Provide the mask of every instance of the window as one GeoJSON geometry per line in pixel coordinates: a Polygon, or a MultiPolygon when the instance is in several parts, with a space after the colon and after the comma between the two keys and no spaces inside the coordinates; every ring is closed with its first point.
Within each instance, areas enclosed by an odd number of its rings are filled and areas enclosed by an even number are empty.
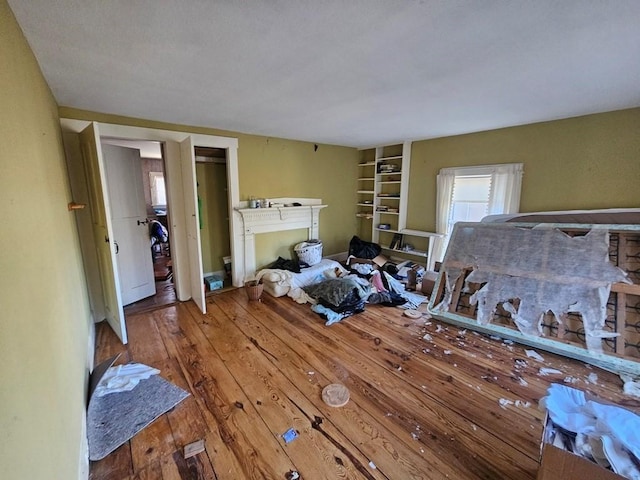
{"type": "Polygon", "coordinates": [[[166,193],[164,176],[163,172],[149,172],[150,183],[151,197],[152,205],[154,209],[166,209],[167,202],[166,199],[166,193]]]}
{"type": "Polygon", "coordinates": [[[517,213],[519,208],[521,181],[523,170],[523,164],[502,164],[485,166],[450,168],[441,169],[437,179],[437,200],[436,223],[437,232],[446,235],[435,245],[434,258],[438,261],[442,261],[454,223],[480,221],[484,216],[492,214],[517,213]]]}

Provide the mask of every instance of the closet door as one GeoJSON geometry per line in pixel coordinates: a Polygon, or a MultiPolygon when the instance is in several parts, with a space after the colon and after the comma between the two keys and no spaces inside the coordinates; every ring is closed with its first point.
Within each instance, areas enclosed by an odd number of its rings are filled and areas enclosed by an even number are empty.
{"type": "Polygon", "coordinates": [[[111,222],[110,206],[108,192],[106,188],[106,175],[100,145],[100,138],[97,124],[93,122],[84,130],[80,134],[80,142],[90,200],[93,233],[96,246],[103,296],[104,296],[106,320],[124,344],[128,342],[119,284],[113,230],[111,222]]]}
{"type": "Polygon", "coordinates": [[[200,231],[200,221],[198,209],[197,186],[195,164],[195,155],[193,141],[191,137],[189,137],[180,143],[181,151],[182,173],[185,203],[186,230],[190,277],[191,297],[203,313],[206,313],[205,290],[204,286],[200,231]]]}

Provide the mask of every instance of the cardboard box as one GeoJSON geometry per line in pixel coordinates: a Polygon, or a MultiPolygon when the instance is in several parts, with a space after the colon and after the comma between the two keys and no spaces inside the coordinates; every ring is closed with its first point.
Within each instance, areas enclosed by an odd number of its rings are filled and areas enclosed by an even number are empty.
{"type": "Polygon", "coordinates": [[[623,477],[603,468],[587,459],[576,455],[570,452],[558,448],[550,444],[543,444],[541,465],[538,471],[537,480],[589,480],[593,479],[604,480],[625,480],[623,477]]]}
{"type": "Polygon", "coordinates": [[[208,290],[212,291],[224,288],[223,287],[223,280],[222,276],[215,274],[214,275],[208,276],[204,278],[205,284],[208,290]]]}
{"type": "MultiPolygon", "coordinates": [[[[543,431],[541,447],[541,462],[536,479],[541,480],[589,480],[593,479],[604,480],[624,480],[624,477],[602,467],[591,460],[562,449],[552,445],[549,431],[552,427],[552,423],[547,412],[545,420],[545,426],[543,431]]],[[[604,403],[601,399],[594,399],[599,402],[604,403]]]]}
{"type": "Polygon", "coordinates": [[[375,265],[381,267],[389,261],[388,258],[382,255],[379,255],[372,259],[367,259],[350,256],[347,260],[347,265],[358,264],[362,264],[375,265]]]}

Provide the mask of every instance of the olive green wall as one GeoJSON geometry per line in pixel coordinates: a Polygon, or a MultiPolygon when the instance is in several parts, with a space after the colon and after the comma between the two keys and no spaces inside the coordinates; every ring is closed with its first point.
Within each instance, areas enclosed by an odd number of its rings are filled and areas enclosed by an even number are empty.
{"type": "Polygon", "coordinates": [[[86,454],[83,430],[91,321],[74,215],[66,209],[70,198],[57,106],[34,57],[5,0],[0,0],[0,59],[0,101],[4,114],[0,116],[0,137],[4,141],[0,153],[0,291],[0,380],[0,453],[1,477],[8,479],[74,479],[84,474],[82,459],[86,454]]]}
{"type": "MultiPolygon", "coordinates": [[[[238,152],[240,200],[248,200],[251,195],[259,198],[294,197],[319,198],[329,206],[320,212],[320,237],[324,245],[323,254],[341,253],[348,249],[348,242],[357,229],[355,183],[359,153],[355,148],[319,144],[316,149],[314,143],[245,134],[204,127],[171,124],[160,122],[86,111],[65,107],[59,107],[59,116],[65,118],[196,133],[196,134],[230,136],[238,139],[238,152]]],[[[289,232],[273,235],[258,235],[256,245],[257,266],[268,263],[278,258],[277,252],[281,252],[306,239],[306,230],[296,230],[296,235],[289,232]]]]}
{"type": "Polygon", "coordinates": [[[227,172],[225,164],[213,163],[205,163],[197,162],[196,167],[196,175],[198,186],[198,195],[201,200],[201,239],[203,262],[203,271],[207,273],[224,270],[223,256],[230,256],[230,246],[227,193],[227,172]]]}
{"type": "Polygon", "coordinates": [[[640,194],[637,187],[640,177],[640,108],[631,109],[464,135],[414,142],[412,148],[411,170],[408,211],[408,227],[435,231],[436,176],[440,168],[501,163],[524,163],[520,211],[525,212],[550,210],[640,207],[640,194]]]}

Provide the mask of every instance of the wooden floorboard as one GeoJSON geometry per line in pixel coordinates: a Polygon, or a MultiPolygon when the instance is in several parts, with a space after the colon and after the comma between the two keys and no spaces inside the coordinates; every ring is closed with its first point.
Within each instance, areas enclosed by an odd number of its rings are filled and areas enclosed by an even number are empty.
{"type": "Polygon", "coordinates": [[[288,479],[295,470],[305,479],[535,479],[544,414],[536,406],[551,382],[573,381],[572,386],[634,409],[640,408],[638,400],[622,394],[621,381],[614,374],[542,351],[543,363],[527,357],[524,347],[463,330],[425,317],[416,320],[403,316],[401,309],[371,305],[366,311],[329,327],[305,305],[299,305],[286,297],[275,299],[265,294],[262,301],[249,301],[241,288],[207,297],[208,314],[204,315],[190,302],[126,316],[130,343],[124,347],[105,323],[98,325],[96,337],[96,364],[120,352],[118,363],[140,362],[160,369],[163,377],[191,393],[189,397],[104,459],[90,464],[92,480],[135,479],[185,480],[190,479],[288,479]],[[321,399],[322,388],[331,383],[342,383],[350,390],[350,400],[343,408],[328,407],[321,399]],[[204,438],[206,450],[188,459],[183,458],[184,446],[204,438]],[[540,367],[561,369],[562,375],[540,376],[540,367]],[[292,428],[298,437],[287,444],[281,434],[292,428]],[[500,400],[514,402],[501,406],[500,400]]]}

